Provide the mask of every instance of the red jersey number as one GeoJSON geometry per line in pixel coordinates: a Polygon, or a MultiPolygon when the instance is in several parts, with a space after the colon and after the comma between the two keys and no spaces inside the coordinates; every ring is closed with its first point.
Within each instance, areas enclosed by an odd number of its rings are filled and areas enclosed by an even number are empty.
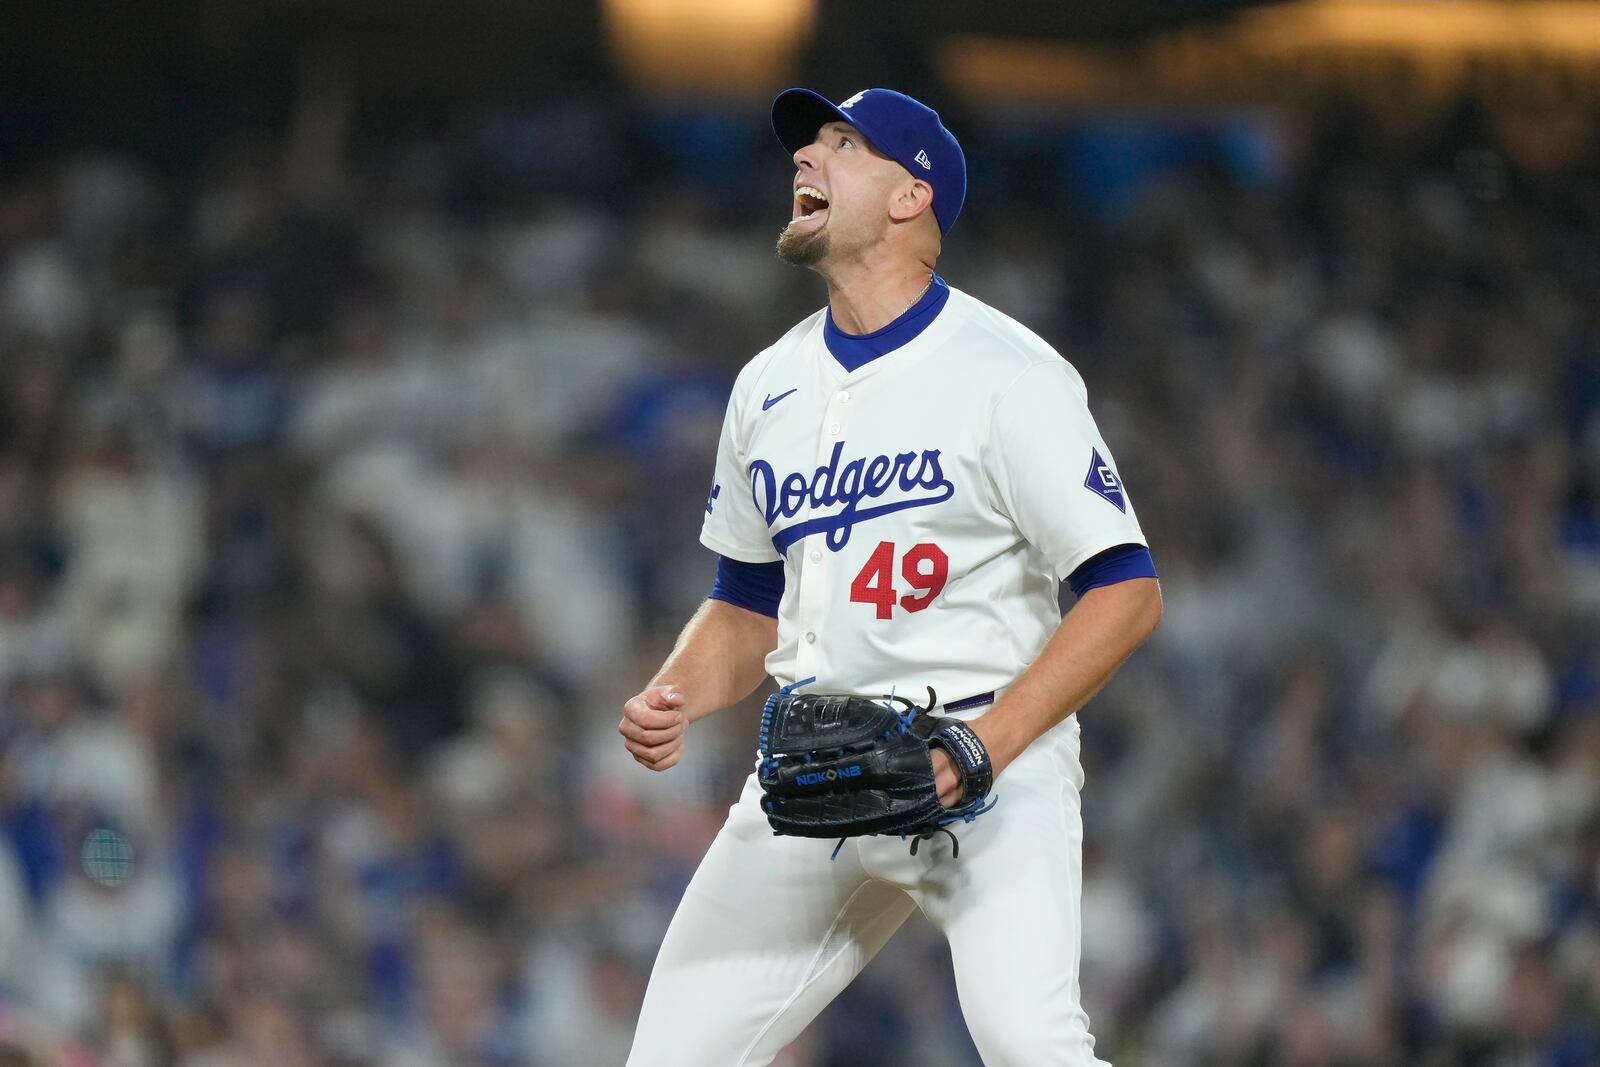
{"type": "Polygon", "coordinates": [[[894,544],[884,540],[878,544],[850,586],[850,602],[872,604],[875,608],[876,618],[886,620],[891,618],[896,604],[910,612],[920,611],[929,606],[942,590],[948,580],[949,560],[947,554],[934,543],[918,544],[909,549],[901,559],[900,576],[915,591],[900,597],[893,583],[894,544]]]}

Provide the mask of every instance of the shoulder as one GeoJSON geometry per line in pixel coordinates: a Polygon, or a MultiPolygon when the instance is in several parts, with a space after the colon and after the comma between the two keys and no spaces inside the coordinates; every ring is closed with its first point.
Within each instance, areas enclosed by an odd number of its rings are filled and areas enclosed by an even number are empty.
{"type": "Polygon", "coordinates": [[[1022,380],[1063,379],[1081,393],[1084,389],[1082,379],[1075,367],[1045,340],[1017,320],[967,293],[952,287],[948,311],[954,314],[953,328],[959,350],[973,357],[970,362],[991,374],[1002,393],[1022,380]]]}
{"type": "Polygon", "coordinates": [[[821,329],[822,321],[826,311],[824,307],[803,319],[787,331],[777,340],[748,361],[738,374],[733,391],[732,402],[736,405],[743,399],[762,388],[770,373],[784,374],[788,360],[798,357],[808,340],[821,329]]]}

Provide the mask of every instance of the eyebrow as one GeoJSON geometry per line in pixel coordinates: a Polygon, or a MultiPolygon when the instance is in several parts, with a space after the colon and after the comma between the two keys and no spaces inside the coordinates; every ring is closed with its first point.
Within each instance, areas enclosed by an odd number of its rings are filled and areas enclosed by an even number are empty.
{"type": "Polygon", "coordinates": [[[869,154],[884,159],[890,158],[875,146],[871,142],[859,129],[850,124],[838,121],[831,121],[822,125],[812,143],[819,143],[825,134],[847,135],[856,139],[859,143],[869,154]]]}
{"type": "Polygon", "coordinates": [[[820,137],[825,133],[833,132],[844,133],[857,137],[863,137],[859,130],[853,126],[839,121],[832,121],[819,128],[817,136],[820,137]]]}

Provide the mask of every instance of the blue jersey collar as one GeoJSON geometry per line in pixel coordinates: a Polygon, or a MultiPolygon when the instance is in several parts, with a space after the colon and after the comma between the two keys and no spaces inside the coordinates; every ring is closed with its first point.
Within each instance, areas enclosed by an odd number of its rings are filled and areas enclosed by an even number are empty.
{"type": "Polygon", "coordinates": [[[847,334],[836,326],[829,308],[825,318],[823,333],[826,346],[837,362],[848,372],[853,372],[880,356],[890,353],[912,341],[933,323],[948,300],[950,291],[946,282],[935,273],[926,291],[915,304],[889,324],[874,332],[862,335],[847,334]]]}

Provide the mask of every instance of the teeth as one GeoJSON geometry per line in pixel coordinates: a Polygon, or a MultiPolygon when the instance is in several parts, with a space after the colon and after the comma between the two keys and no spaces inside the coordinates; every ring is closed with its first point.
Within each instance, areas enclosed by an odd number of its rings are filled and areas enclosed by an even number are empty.
{"type": "Polygon", "coordinates": [[[827,197],[819,190],[809,185],[805,185],[795,188],[794,197],[796,203],[794,220],[805,218],[812,218],[826,211],[828,207],[827,197]]]}

